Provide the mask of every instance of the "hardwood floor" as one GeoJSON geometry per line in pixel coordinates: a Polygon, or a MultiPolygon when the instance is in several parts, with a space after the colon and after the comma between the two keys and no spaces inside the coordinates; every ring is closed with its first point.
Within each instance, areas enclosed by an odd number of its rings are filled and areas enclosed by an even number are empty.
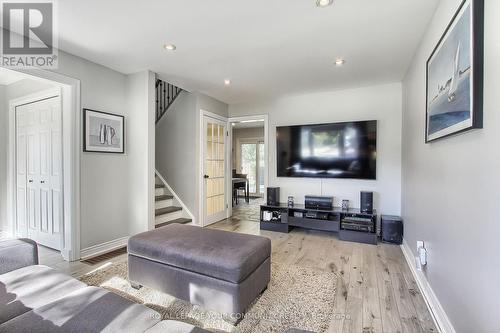
{"type": "MultiPolygon", "coordinates": [[[[272,240],[272,261],[330,271],[337,274],[337,287],[333,318],[330,323],[328,333],[350,332],[357,333],[398,332],[438,332],[399,246],[385,244],[369,245],[340,241],[335,234],[294,228],[289,234],[284,234],[267,231],[260,231],[258,222],[254,219],[248,219],[244,216],[253,215],[258,201],[252,200],[250,204],[242,202],[234,210],[233,217],[211,225],[209,228],[266,236],[272,240]]],[[[58,253],[49,249],[40,248],[40,262],[58,269],[74,276],[79,276],[111,262],[126,261],[126,255],[122,255],[96,265],[91,265],[80,262],[70,263],[64,262],[58,253]]]]}

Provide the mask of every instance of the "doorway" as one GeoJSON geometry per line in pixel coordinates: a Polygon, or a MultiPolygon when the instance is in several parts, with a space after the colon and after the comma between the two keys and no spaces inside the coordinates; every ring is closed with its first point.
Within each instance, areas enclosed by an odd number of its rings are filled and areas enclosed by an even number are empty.
{"type": "Polygon", "coordinates": [[[261,204],[266,198],[266,189],[268,182],[268,117],[267,115],[260,115],[256,116],[249,116],[230,118],[229,123],[230,142],[231,146],[229,151],[231,164],[230,169],[231,171],[229,175],[232,176],[232,204],[230,208],[230,216],[235,216],[243,212],[241,209],[248,211],[250,207],[261,204]],[[243,185],[242,178],[246,183],[246,189],[243,185]]]}
{"type": "Polygon", "coordinates": [[[80,258],[80,121],[80,81],[57,73],[40,69],[32,69],[27,73],[20,70],[11,70],[0,68],[0,77],[10,79],[5,91],[8,104],[7,125],[8,138],[6,161],[7,171],[6,188],[7,200],[6,237],[31,237],[41,244],[58,250],[65,261],[74,261],[80,258]]]}

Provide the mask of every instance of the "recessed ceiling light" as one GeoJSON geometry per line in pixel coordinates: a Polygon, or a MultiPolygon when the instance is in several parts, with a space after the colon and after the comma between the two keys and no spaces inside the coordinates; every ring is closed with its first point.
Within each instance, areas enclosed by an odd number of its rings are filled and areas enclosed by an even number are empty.
{"type": "Polygon", "coordinates": [[[340,58],[339,58],[335,61],[335,65],[338,66],[342,66],[344,65],[346,61],[344,59],[340,58]]]}
{"type": "Polygon", "coordinates": [[[316,3],[317,7],[326,7],[332,4],[333,2],[333,0],[316,0],[316,3]]]}
{"type": "Polygon", "coordinates": [[[231,84],[231,80],[229,79],[225,79],[224,82],[225,85],[227,86],[231,84]]]}
{"type": "Polygon", "coordinates": [[[166,50],[172,51],[176,50],[176,46],[173,44],[165,44],[164,47],[166,50]]]}

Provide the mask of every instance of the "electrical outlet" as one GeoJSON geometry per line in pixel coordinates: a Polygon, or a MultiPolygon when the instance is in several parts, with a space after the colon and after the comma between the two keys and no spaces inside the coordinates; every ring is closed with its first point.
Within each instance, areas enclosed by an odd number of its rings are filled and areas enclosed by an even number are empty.
{"type": "Polygon", "coordinates": [[[418,270],[422,270],[422,267],[427,265],[427,250],[425,249],[425,245],[424,241],[417,241],[417,255],[415,259],[416,259],[416,266],[418,270]]]}
{"type": "Polygon", "coordinates": [[[419,271],[421,271],[423,267],[427,265],[427,250],[425,249],[425,245],[424,241],[417,241],[417,256],[415,257],[416,267],[419,271]]]}
{"type": "Polygon", "coordinates": [[[413,259],[415,259],[415,265],[417,270],[422,271],[422,265],[421,265],[419,256],[417,256],[413,259]]]}

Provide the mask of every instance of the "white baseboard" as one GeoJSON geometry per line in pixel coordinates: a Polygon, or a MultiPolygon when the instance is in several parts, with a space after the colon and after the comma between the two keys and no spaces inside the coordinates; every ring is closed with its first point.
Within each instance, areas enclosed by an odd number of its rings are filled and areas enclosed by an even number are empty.
{"type": "Polygon", "coordinates": [[[415,268],[415,258],[406,240],[403,240],[403,244],[401,246],[402,251],[413,276],[415,279],[419,288],[428,308],[439,331],[443,333],[456,333],[454,328],[444,310],[432,288],[423,273],[415,268]]]}
{"type": "Polygon", "coordinates": [[[182,207],[183,211],[187,213],[189,217],[196,226],[196,220],[194,216],[191,212],[169,185],[160,173],[156,170],[155,171],[156,175],[158,176],[162,183],[163,183],[174,198],[180,205],[182,207]]]}
{"type": "Polygon", "coordinates": [[[89,247],[81,250],[80,254],[81,260],[83,260],[98,256],[126,246],[129,238],[128,236],[120,238],[100,244],[89,247]]]}

